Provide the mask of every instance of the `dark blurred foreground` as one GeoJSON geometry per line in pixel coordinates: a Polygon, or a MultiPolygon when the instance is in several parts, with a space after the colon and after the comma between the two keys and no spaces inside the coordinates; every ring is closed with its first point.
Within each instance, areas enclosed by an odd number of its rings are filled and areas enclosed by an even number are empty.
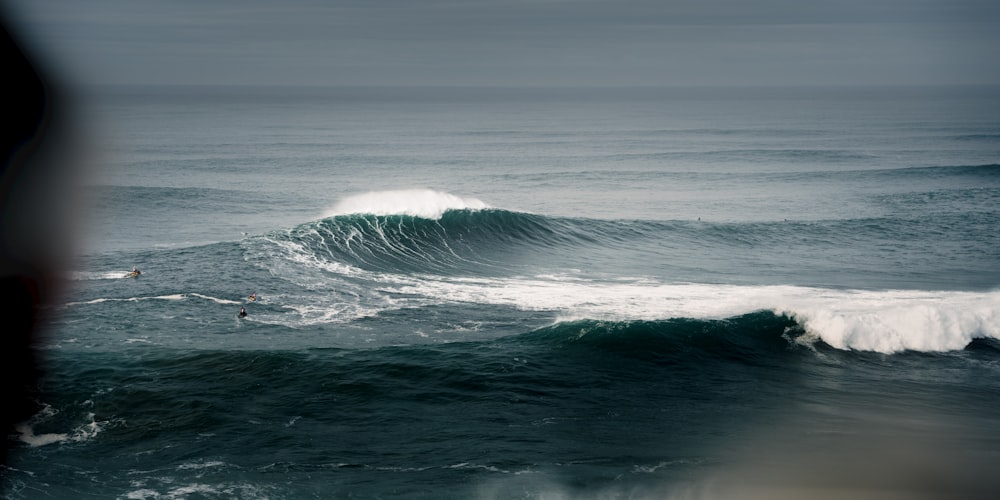
{"type": "Polygon", "coordinates": [[[72,230],[66,215],[72,190],[68,181],[77,174],[65,160],[70,157],[67,138],[65,99],[56,86],[31,59],[4,12],[0,12],[0,43],[2,50],[5,89],[4,130],[2,138],[3,160],[0,176],[0,320],[3,342],[0,352],[0,381],[4,435],[2,441],[3,461],[7,463],[15,425],[33,415],[37,409],[37,393],[41,371],[39,356],[35,349],[43,324],[41,315],[42,307],[57,295],[63,260],[71,254],[72,230]]]}

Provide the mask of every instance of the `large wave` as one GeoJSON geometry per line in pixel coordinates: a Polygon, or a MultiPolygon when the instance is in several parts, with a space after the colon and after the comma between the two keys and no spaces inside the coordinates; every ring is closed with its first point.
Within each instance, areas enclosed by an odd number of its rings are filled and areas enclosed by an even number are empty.
{"type": "MultiPolygon", "coordinates": [[[[489,207],[480,201],[433,191],[370,193],[338,206],[331,217],[243,242],[247,257],[274,275],[302,288],[302,294],[286,296],[292,314],[272,319],[294,327],[383,315],[390,311],[453,305],[492,306],[531,313],[533,318],[548,317],[554,322],[601,321],[723,320],[761,311],[792,319],[804,331],[801,341],[821,341],[837,349],[884,352],[961,350],[976,338],[1000,338],[1000,292],[898,288],[876,284],[879,278],[890,284],[899,276],[882,261],[905,258],[917,265],[927,238],[915,237],[920,226],[901,219],[867,219],[806,222],[704,223],[696,221],[629,221],[550,217],[489,207]],[[865,286],[781,284],[786,277],[831,283],[846,276],[865,286]],[[735,284],[722,281],[728,275],[740,278],[735,284]]],[[[993,258],[984,250],[962,249],[964,260],[989,263],[993,258]]],[[[927,265],[912,280],[937,277],[927,265]]]]}
{"type": "Polygon", "coordinates": [[[430,190],[406,190],[371,193],[350,197],[337,204],[326,218],[267,236],[277,244],[296,248],[342,266],[348,266],[373,272],[468,274],[478,275],[509,271],[557,248],[566,249],[576,243],[595,242],[594,234],[608,233],[602,222],[553,218],[494,208],[474,198],[466,198],[430,190]]]}
{"type": "Polygon", "coordinates": [[[509,276],[581,269],[612,275],[643,276],[681,281],[726,281],[735,275],[752,283],[823,283],[830,286],[888,288],[938,286],[989,288],[1000,282],[993,243],[1000,239],[982,230],[996,222],[990,214],[936,215],[933,220],[915,217],[868,217],[838,220],[733,222],[677,220],[610,220],[546,216],[494,208],[441,208],[445,206],[468,207],[460,198],[441,195],[425,206],[421,196],[415,204],[387,201],[395,209],[337,215],[264,236],[273,244],[296,254],[298,260],[319,262],[329,267],[348,267],[367,272],[477,276],[509,276]]]}
{"type": "MultiPolygon", "coordinates": [[[[762,311],[787,318],[801,328],[800,343],[822,342],[837,349],[894,353],[904,351],[942,352],[963,349],[977,338],[1000,339],[1000,291],[986,292],[834,289],[781,285],[738,285],[664,282],[641,277],[601,279],[561,275],[510,277],[422,276],[374,273],[366,275],[362,285],[351,285],[349,281],[308,282],[309,290],[286,307],[300,312],[297,316],[283,315],[275,320],[293,327],[343,321],[350,310],[366,318],[406,310],[419,317],[421,309],[442,306],[448,309],[489,306],[486,310],[520,311],[539,320],[548,317],[553,324],[570,324],[580,321],[622,322],[652,322],[670,320],[724,321],[762,311]]],[[[394,339],[403,342],[426,339],[394,339]]]]}

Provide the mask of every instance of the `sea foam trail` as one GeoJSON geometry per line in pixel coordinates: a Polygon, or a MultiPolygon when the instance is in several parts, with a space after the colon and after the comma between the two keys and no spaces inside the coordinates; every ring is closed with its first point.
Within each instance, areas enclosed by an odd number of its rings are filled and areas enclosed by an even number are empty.
{"type": "Polygon", "coordinates": [[[93,280],[112,280],[130,277],[131,268],[126,270],[108,271],[76,271],[70,272],[68,276],[70,280],[76,281],[93,280]]]}
{"type": "Polygon", "coordinates": [[[64,304],[65,307],[85,305],[92,305],[107,302],[134,302],[152,300],[158,300],[181,301],[191,297],[207,300],[221,304],[234,305],[242,304],[243,302],[235,300],[219,298],[197,293],[190,293],[188,294],[174,294],[155,296],[142,296],[122,298],[99,298],[83,301],[78,301],[68,302],[64,304]]]}
{"type": "Polygon", "coordinates": [[[440,219],[447,210],[476,210],[492,208],[477,198],[467,198],[429,189],[411,189],[409,190],[399,190],[371,192],[351,196],[339,201],[324,217],[355,214],[386,215],[406,215],[431,219],[440,219]]]}

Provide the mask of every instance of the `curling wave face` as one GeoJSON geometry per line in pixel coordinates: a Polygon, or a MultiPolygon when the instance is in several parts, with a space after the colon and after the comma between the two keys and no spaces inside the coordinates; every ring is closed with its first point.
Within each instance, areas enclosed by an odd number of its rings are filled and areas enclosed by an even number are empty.
{"type": "MultiPolygon", "coordinates": [[[[869,220],[799,223],[713,223],[697,221],[623,221],[551,217],[493,208],[471,208],[465,198],[423,190],[383,204],[386,211],[337,215],[242,241],[244,258],[293,286],[285,298],[285,311],[263,315],[259,320],[294,327],[350,322],[365,318],[391,318],[400,311],[446,307],[498,307],[527,314],[533,322],[586,320],[651,321],[674,319],[724,319],[764,310],[791,318],[801,327],[802,341],[820,340],[836,348],[882,352],[958,350],[977,338],[1000,338],[1000,292],[916,289],[917,282],[900,281],[898,273],[886,268],[885,261],[916,249],[881,248],[877,234],[901,228],[885,229],[869,220]],[[830,286],[821,287],[786,283],[806,279],[799,270],[822,265],[836,269],[827,275],[830,286]],[[728,275],[730,266],[759,269],[760,276],[743,276],[749,283],[716,283],[728,275]],[[886,286],[871,288],[881,275],[886,286]],[[849,286],[864,281],[867,289],[849,286]],[[900,282],[914,288],[892,287],[900,282]]],[[[391,201],[399,192],[379,193],[391,201]]],[[[932,260],[936,251],[924,249],[925,257],[932,260]]]]}

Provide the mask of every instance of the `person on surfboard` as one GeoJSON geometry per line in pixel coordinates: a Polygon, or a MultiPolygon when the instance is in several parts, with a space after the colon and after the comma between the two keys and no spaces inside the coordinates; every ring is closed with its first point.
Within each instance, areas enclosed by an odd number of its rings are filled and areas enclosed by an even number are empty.
{"type": "Polygon", "coordinates": [[[142,273],[136,268],[138,267],[134,266],[133,266],[132,273],[134,275],[138,275],[142,273]]]}

